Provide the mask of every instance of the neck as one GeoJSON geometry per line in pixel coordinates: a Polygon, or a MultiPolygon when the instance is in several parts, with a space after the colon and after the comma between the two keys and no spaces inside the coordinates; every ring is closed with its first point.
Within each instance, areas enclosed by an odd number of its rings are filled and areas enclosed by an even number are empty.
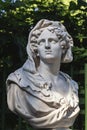
{"type": "Polygon", "coordinates": [[[60,63],[45,63],[42,61],[40,61],[40,66],[38,68],[38,72],[43,76],[48,79],[52,79],[58,76],[58,75],[60,68],[60,63]]]}

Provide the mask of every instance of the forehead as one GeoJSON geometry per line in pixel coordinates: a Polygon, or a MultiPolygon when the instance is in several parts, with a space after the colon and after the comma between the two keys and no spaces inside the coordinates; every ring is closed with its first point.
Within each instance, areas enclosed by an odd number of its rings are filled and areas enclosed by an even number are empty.
{"type": "Polygon", "coordinates": [[[38,39],[38,40],[41,39],[45,39],[50,38],[54,39],[57,38],[56,33],[54,32],[49,31],[48,29],[44,29],[42,33],[40,35],[38,39]]]}

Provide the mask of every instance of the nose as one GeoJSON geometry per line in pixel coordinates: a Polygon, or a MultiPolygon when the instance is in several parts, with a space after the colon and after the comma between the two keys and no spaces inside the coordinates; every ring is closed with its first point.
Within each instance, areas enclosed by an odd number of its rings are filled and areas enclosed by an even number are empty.
{"type": "Polygon", "coordinates": [[[45,49],[50,49],[50,44],[48,40],[46,40],[45,43],[45,49]]]}

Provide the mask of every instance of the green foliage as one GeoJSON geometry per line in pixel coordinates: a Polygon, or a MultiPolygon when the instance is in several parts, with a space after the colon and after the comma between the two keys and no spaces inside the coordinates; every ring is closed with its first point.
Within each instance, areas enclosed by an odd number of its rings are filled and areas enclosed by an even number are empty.
{"type": "MultiPolygon", "coordinates": [[[[87,18],[87,7],[85,6],[78,5],[76,2],[72,1],[66,5],[60,0],[36,0],[29,0],[31,1],[25,0],[16,0],[15,2],[11,0],[6,0],[4,1],[0,1],[0,43],[1,53],[0,51],[1,59],[1,63],[5,62],[9,65],[7,66],[11,65],[13,66],[15,60],[16,65],[18,61],[22,61],[20,63],[24,61],[26,55],[25,50],[24,48],[26,47],[28,34],[31,29],[39,20],[44,18],[45,19],[61,21],[66,27],[69,32],[72,36],[74,40],[75,46],[78,46],[79,48],[84,47],[84,52],[86,47],[87,49],[87,28],[86,24],[87,18]],[[18,50],[16,54],[15,52],[17,47],[18,50]],[[9,51],[12,50],[13,50],[14,47],[14,51],[9,51]]],[[[82,54],[84,59],[84,55],[81,53],[79,53],[78,60],[82,54]]]]}

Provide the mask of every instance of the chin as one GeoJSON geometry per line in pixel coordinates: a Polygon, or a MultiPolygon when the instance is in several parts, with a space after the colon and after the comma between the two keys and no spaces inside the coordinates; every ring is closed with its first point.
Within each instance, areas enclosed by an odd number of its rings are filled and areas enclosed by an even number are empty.
{"type": "Polygon", "coordinates": [[[51,64],[55,63],[54,60],[55,62],[55,58],[51,56],[47,56],[44,58],[44,62],[47,63],[51,64]]]}

